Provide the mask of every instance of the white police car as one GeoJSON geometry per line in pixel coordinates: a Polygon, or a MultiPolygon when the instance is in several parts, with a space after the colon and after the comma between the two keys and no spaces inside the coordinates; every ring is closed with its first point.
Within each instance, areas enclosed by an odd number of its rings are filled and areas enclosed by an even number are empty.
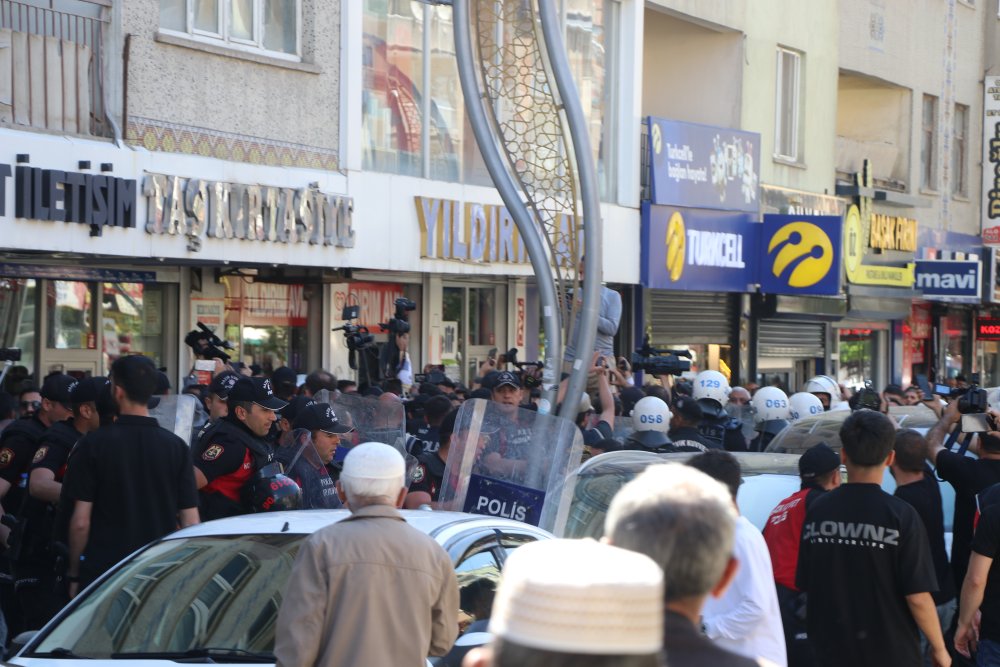
{"type": "MultiPolygon", "coordinates": [[[[299,546],[308,535],[350,515],[346,510],[267,513],[222,519],[180,530],[135,552],[83,592],[27,643],[8,663],[28,667],[68,667],[73,663],[95,667],[95,663],[156,665],[171,662],[223,662],[231,664],[274,664],[275,623],[285,584],[299,546]]],[[[552,537],[548,532],[514,520],[459,513],[413,510],[401,512],[409,524],[434,538],[452,557],[466,610],[460,611],[460,626],[467,627],[477,620],[474,611],[491,608],[476,596],[491,595],[507,555],[522,544],[552,537]]],[[[458,640],[466,648],[489,638],[477,630],[481,623],[458,640]]]]}

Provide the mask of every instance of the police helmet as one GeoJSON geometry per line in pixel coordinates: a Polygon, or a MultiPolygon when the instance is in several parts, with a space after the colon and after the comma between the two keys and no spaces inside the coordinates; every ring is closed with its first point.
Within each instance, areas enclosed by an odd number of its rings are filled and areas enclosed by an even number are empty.
{"type": "Polygon", "coordinates": [[[699,373],[696,377],[694,382],[693,393],[694,398],[699,399],[710,399],[718,402],[720,406],[724,406],[728,403],[728,399],[731,389],[728,381],[724,375],[717,371],[707,370],[699,373]]]}
{"type": "Polygon", "coordinates": [[[798,392],[789,397],[789,406],[791,419],[794,421],[807,417],[823,413],[824,409],[822,403],[818,397],[811,393],[805,392],[798,392]]]}
{"type": "Polygon", "coordinates": [[[643,451],[648,451],[656,453],[672,451],[671,445],[671,441],[666,432],[655,430],[636,430],[628,436],[624,444],[624,450],[643,451]]]}
{"type": "Polygon", "coordinates": [[[280,463],[273,463],[263,467],[254,477],[252,481],[250,502],[253,512],[265,512],[300,509],[302,505],[302,491],[296,482],[283,474],[283,469],[280,463]]]}
{"type": "Polygon", "coordinates": [[[802,391],[816,395],[821,393],[829,395],[829,410],[833,410],[839,407],[843,402],[841,391],[837,382],[831,377],[827,375],[817,375],[807,381],[802,391]]]}
{"type": "Polygon", "coordinates": [[[791,416],[787,395],[781,389],[771,386],[760,388],[753,396],[751,404],[754,408],[754,419],[755,425],[774,420],[788,420],[791,416]]]}
{"type": "Polygon", "coordinates": [[[672,415],[667,405],[662,399],[652,396],[648,396],[637,401],[631,415],[634,430],[638,432],[655,431],[666,433],[670,427],[670,420],[672,415]]]}

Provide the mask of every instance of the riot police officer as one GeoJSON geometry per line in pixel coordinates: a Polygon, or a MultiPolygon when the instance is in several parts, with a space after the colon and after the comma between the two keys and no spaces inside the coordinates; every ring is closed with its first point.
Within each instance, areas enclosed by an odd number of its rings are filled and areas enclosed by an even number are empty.
{"type": "Polygon", "coordinates": [[[631,415],[633,422],[634,430],[627,438],[624,444],[624,449],[660,453],[667,453],[677,451],[673,446],[668,435],[671,417],[671,413],[664,400],[651,396],[647,396],[637,402],[631,415]]]}
{"type": "MultiPolygon", "coordinates": [[[[268,378],[242,377],[233,385],[227,398],[228,414],[203,433],[193,453],[196,484],[199,490],[201,517],[206,520],[270,509],[274,506],[267,499],[265,479],[281,472],[280,464],[275,464],[273,451],[266,438],[277,417],[276,412],[288,404],[275,396],[268,378]]],[[[283,478],[279,486],[284,487],[286,482],[298,488],[291,480],[283,478]]]]}
{"type": "Polygon", "coordinates": [[[715,448],[723,448],[728,451],[746,451],[747,447],[742,432],[742,423],[728,414],[725,410],[731,389],[728,381],[724,375],[717,371],[706,370],[698,374],[694,380],[693,395],[702,408],[703,416],[697,431],[715,448]]]}
{"type": "Polygon", "coordinates": [[[784,391],[776,387],[762,387],[755,394],[751,402],[754,409],[754,415],[755,429],[758,434],[750,444],[750,451],[764,452],[775,436],[787,427],[791,418],[791,411],[788,398],[784,391]]]}

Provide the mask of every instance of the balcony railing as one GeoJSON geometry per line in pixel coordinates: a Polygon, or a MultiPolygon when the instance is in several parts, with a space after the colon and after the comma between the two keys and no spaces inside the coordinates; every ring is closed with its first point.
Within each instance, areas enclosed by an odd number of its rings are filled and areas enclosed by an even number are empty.
{"type": "Polygon", "coordinates": [[[112,128],[107,118],[104,100],[103,60],[106,31],[111,0],[0,0],[0,123],[27,126],[50,131],[93,136],[112,136],[112,128]]]}

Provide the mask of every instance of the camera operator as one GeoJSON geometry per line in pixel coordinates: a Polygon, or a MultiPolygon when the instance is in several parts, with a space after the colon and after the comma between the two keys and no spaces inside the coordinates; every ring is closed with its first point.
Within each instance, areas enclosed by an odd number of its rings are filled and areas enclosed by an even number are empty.
{"type": "MultiPolygon", "coordinates": [[[[619,293],[602,284],[600,291],[601,300],[593,350],[576,350],[581,332],[580,328],[582,309],[578,307],[575,321],[572,330],[571,338],[565,347],[563,371],[571,374],[574,360],[579,356],[585,359],[591,354],[614,358],[614,337],[618,330],[622,312],[622,301],[619,293]]],[[[593,395],[598,390],[597,377],[591,375],[588,379],[587,392],[593,395]]],[[[578,269],[578,276],[582,285],[585,268],[585,257],[581,257],[578,269]]],[[[577,297],[578,304],[582,304],[582,297],[577,297]]],[[[579,293],[582,294],[582,286],[579,293]]]]}

